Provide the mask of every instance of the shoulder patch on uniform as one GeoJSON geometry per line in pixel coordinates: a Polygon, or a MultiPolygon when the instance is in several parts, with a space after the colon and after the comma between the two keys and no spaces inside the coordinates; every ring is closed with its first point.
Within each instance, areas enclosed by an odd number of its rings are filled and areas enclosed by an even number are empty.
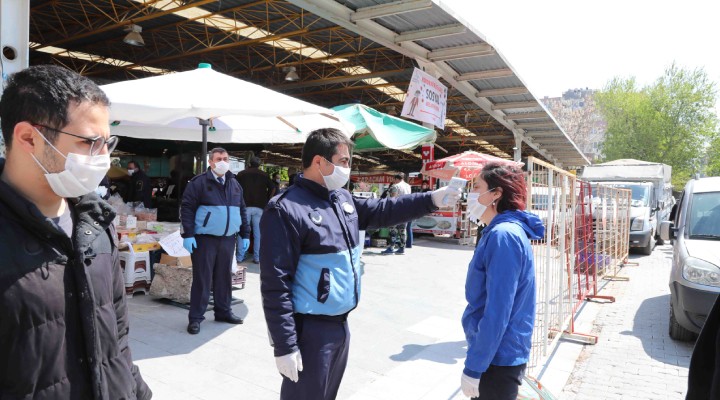
{"type": "Polygon", "coordinates": [[[319,212],[318,212],[314,210],[309,213],[309,216],[313,223],[319,226],[322,222],[322,217],[319,212]]]}

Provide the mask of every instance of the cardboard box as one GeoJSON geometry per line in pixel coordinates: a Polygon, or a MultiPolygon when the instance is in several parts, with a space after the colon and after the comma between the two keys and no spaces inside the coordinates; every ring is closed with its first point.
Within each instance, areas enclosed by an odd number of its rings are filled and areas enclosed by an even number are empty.
{"type": "Polygon", "coordinates": [[[162,254],[159,264],[164,264],[170,266],[177,266],[188,267],[192,266],[191,256],[178,257],[174,257],[167,254],[162,254]]]}
{"type": "Polygon", "coordinates": [[[387,242],[386,239],[372,239],[371,242],[372,246],[375,247],[385,247],[387,246],[387,242]]]}

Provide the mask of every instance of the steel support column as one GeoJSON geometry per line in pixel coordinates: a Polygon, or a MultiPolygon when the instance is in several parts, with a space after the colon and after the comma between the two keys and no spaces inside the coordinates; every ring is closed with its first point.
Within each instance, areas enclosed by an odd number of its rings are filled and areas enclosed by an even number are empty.
{"type": "Polygon", "coordinates": [[[0,85],[0,94],[2,93],[5,81],[9,75],[28,67],[29,57],[29,18],[30,10],[29,6],[30,0],[0,0],[0,47],[1,51],[0,58],[1,62],[0,67],[1,80],[0,85]]]}

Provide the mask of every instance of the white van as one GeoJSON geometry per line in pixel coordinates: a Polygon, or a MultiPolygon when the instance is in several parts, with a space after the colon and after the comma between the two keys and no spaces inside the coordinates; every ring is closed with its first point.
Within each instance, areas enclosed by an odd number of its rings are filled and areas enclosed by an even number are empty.
{"type": "Polygon", "coordinates": [[[693,340],[700,331],[720,291],[720,177],[693,179],[687,183],[680,200],[673,209],[672,221],[663,221],[659,227],[662,240],[674,239],[672,266],[670,277],[670,315],[669,334],[672,339],[687,341],[693,340]]]}

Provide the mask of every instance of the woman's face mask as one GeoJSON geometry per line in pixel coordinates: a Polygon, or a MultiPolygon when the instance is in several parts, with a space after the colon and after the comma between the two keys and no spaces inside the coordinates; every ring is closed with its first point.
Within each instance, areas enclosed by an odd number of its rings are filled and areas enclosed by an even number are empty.
{"type": "Polygon", "coordinates": [[[70,153],[66,156],[51,144],[44,135],[36,129],[38,133],[48,145],[64,158],[66,159],[64,170],[57,173],[50,173],[37,159],[32,153],[31,155],[40,168],[45,172],[45,176],[52,190],[59,196],[65,198],[72,198],[79,197],[94,191],[105,176],[110,167],[110,155],[106,153],[93,156],[70,153]]]}
{"type": "Polygon", "coordinates": [[[479,198],[486,193],[492,192],[495,189],[491,189],[487,191],[482,193],[469,193],[467,197],[467,207],[468,215],[471,221],[478,224],[482,221],[482,217],[487,209],[487,205],[484,205],[479,202],[479,198]]]}

